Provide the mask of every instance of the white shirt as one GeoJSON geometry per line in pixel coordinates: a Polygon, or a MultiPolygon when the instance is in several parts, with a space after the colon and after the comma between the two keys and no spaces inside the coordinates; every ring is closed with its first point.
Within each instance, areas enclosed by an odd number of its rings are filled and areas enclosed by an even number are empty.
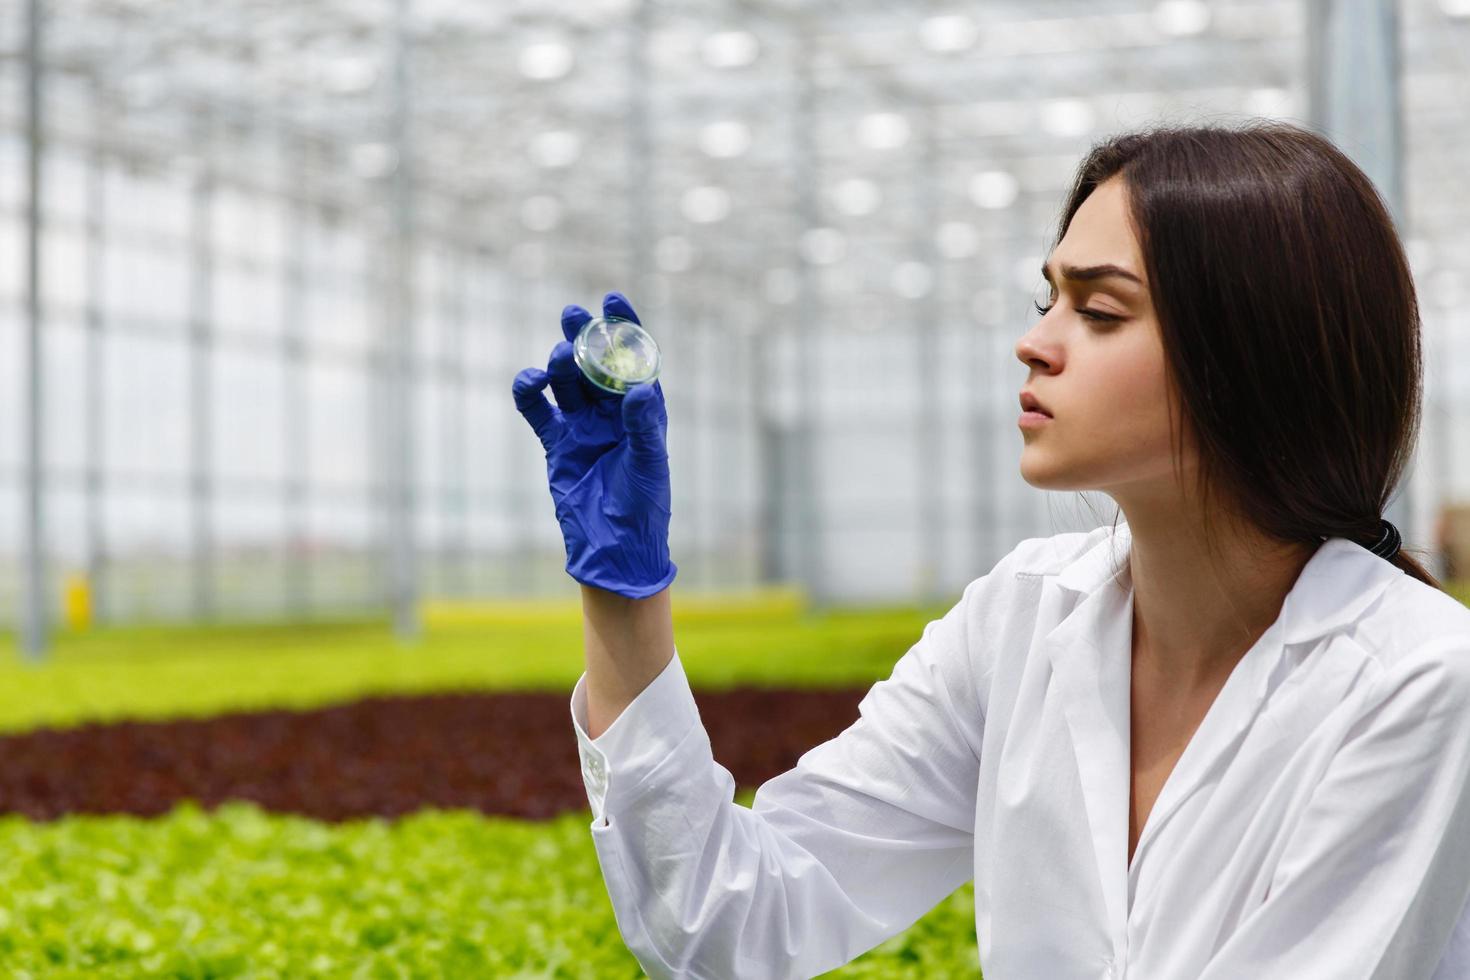
{"type": "Polygon", "coordinates": [[[1307,563],[1274,622],[1237,664],[1162,788],[1128,861],[1132,583],[1128,526],[1025,540],[964,592],[862,699],[858,721],[758,789],[751,809],[733,803],[734,779],[713,757],[678,655],[596,741],[586,735],[585,673],[572,691],[571,711],[593,817],[591,835],[624,941],[651,977],[752,978],[810,977],[844,964],[905,929],[967,881],[974,880],[978,959],[987,980],[1329,978],[1464,980],[1470,966],[1470,610],[1347,539],[1328,539],[1307,563]]]}

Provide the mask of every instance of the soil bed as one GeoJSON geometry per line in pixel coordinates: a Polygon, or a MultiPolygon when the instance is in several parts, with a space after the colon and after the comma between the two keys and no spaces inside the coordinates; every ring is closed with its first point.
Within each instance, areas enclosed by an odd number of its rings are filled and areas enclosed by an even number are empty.
{"type": "MultiPolygon", "coordinates": [[[[161,815],[186,798],[208,807],[230,800],[250,800],[269,810],[337,821],[375,815],[391,817],[426,808],[462,808],[523,819],[544,819],[587,806],[567,693],[505,692],[371,698],[312,711],[268,711],[165,722],[123,722],[0,736],[0,811],[45,821],[71,813],[161,815]]],[[[859,718],[857,706],[868,688],[834,690],[741,688],[694,694],[717,761],[730,770],[740,787],[753,787],[793,767],[802,753],[841,732],[859,718]]]]}

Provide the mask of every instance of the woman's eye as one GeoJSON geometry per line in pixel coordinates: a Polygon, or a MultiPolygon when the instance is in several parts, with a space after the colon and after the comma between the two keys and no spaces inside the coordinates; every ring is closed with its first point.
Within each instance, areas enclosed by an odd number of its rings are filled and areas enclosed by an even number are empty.
{"type": "MultiPolygon", "coordinates": [[[[1083,316],[1098,322],[1110,322],[1122,319],[1116,316],[1086,309],[1080,309],[1076,312],[1083,316]]],[[[1038,314],[1043,316],[1050,312],[1052,306],[1044,306],[1033,301],[1033,306],[1038,314]]]]}

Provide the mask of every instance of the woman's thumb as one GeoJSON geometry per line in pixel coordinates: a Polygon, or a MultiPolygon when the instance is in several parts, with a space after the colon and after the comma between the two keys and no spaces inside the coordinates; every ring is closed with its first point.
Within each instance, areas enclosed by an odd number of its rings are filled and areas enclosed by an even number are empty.
{"type": "Polygon", "coordinates": [[[667,418],[662,395],[655,384],[637,384],[624,395],[621,408],[624,427],[627,433],[632,457],[642,463],[666,464],[667,457],[664,433],[667,418]]]}

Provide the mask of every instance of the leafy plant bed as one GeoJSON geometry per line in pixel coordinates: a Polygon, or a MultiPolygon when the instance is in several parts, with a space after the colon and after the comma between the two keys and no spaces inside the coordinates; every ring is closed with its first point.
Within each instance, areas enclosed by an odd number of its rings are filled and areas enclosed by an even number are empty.
{"type": "MultiPolygon", "coordinates": [[[[543,819],[587,806],[566,693],[506,692],[377,697],[315,710],[239,713],[204,719],[96,724],[0,737],[0,811],[40,820],[72,813],[159,815],[188,799],[210,807],[231,800],[253,801],[266,809],[336,821],[374,815],[397,816],[426,808],[458,808],[527,819],[543,819]]],[[[793,767],[802,753],[841,732],[858,718],[857,706],[868,687],[828,690],[743,687],[695,694],[716,760],[730,770],[740,787],[753,787],[793,767]]]]}
{"type": "Polygon", "coordinates": [[[635,978],[641,973],[621,942],[586,830],[591,818],[532,825],[462,813],[425,813],[397,822],[370,820],[331,826],[300,818],[270,815],[241,803],[206,813],[190,803],[155,822],[122,817],[76,818],[39,826],[14,817],[0,820],[0,844],[8,857],[0,866],[0,886],[7,897],[0,919],[0,972],[7,976],[84,977],[510,977],[635,978]]]}
{"type": "MultiPolygon", "coordinates": [[[[367,697],[474,691],[532,691],[567,694],[586,665],[580,616],[527,609],[520,618],[493,623],[445,624],[428,629],[414,646],[399,645],[387,623],[361,623],[176,627],[110,627],[87,633],[58,634],[56,648],[39,667],[18,659],[12,639],[0,636],[0,732],[21,732],[42,726],[65,727],[91,722],[199,718],[230,712],[317,708],[367,697]]],[[[682,618],[675,605],[679,656],[695,689],[716,690],[744,685],[833,688],[870,684],[888,675],[897,660],[943,610],[899,608],[835,610],[812,616],[787,616],[779,611],[737,619],[712,617],[697,607],[682,618]]]]}
{"type": "MultiPolygon", "coordinates": [[[[419,978],[566,978],[570,980],[632,980],[643,974],[621,941],[588,832],[591,814],[585,810],[534,824],[459,811],[424,812],[393,821],[373,819],[332,824],[267,813],[250,804],[229,804],[210,812],[185,803],[161,818],[75,817],[38,825],[17,817],[0,818],[0,894],[0,976],[74,980],[85,978],[419,978]]],[[[903,933],[826,976],[837,978],[976,978],[973,886],[967,883],[903,933]]],[[[748,791],[736,801],[749,806],[748,791]]]]}

